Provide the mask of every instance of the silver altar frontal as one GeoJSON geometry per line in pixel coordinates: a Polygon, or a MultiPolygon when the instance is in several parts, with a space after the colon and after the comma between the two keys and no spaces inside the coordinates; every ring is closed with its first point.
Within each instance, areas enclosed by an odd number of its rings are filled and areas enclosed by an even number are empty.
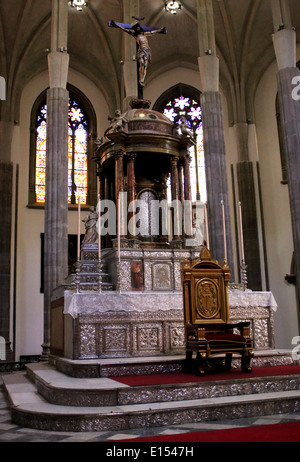
{"type": "MultiPolygon", "coordinates": [[[[124,291],[119,292],[115,291],[98,293],[87,291],[80,293],[60,288],[55,291],[55,296],[52,303],[52,320],[55,325],[52,336],[51,349],[52,354],[72,359],[82,359],[161,356],[166,355],[182,355],[185,350],[182,292],[161,290],[148,292],[124,291]]],[[[276,303],[271,292],[257,292],[229,289],[230,318],[233,322],[244,321],[250,321],[251,331],[253,335],[255,351],[274,349],[274,336],[273,315],[276,310],[276,303]]]]}

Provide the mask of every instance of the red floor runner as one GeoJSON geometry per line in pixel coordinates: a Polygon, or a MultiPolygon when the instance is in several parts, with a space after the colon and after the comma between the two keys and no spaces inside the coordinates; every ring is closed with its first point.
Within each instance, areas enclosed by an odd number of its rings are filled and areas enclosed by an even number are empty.
{"type": "Polygon", "coordinates": [[[119,441],[126,442],[173,442],[177,443],[192,442],[272,442],[300,442],[300,422],[290,422],[286,423],[282,423],[269,425],[262,425],[247,427],[220,430],[196,432],[187,433],[183,434],[165,435],[150,437],[129,439],[119,441]]]}
{"type": "Polygon", "coordinates": [[[160,385],[165,384],[169,384],[190,383],[207,381],[234,380],[247,378],[251,378],[286,375],[300,374],[300,366],[294,365],[288,365],[286,366],[262,367],[253,368],[252,373],[242,373],[240,370],[234,369],[228,372],[208,373],[203,376],[197,376],[196,374],[180,373],[160,374],[133,376],[129,376],[111,377],[111,379],[130,386],[160,385]]]}

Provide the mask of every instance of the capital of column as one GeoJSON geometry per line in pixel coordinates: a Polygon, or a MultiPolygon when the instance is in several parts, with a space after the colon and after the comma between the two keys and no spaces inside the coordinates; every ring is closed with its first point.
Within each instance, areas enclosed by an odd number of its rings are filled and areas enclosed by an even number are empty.
{"type": "Polygon", "coordinates": [[[184,164],[190,164],[192,160],[192,158],[190,154],[188,153],[187,152],[184,156],[184,164]]]}
{"type": "Polygon", "coordinates": [[[124,152],[122,150],[118,150],[120,151],[116,151],[114,154],[114,157],[116,160],[121,159],[123,159],[124,155],[124,152]]]}
{"type": "Polygon", "coordinates": [[[216,91],[215,92],[219,91],[219,57],[212,55],[205,55],[198,58],[198,64],[200,76],[201,88],[202,92],[216,91]]]}
{"type": "Polygon", "coordinates": [[[172,167],[176,167],[178,163],[178,158],[176,156],[172,156],[170,159],[170,162],[172,167]]]}
{"type": "Polygon", "coordinates": [[[52,52],[48,54],[48,60],[49,78],[50,88],[66,88],[68,75],[69,63],[69,57],[68,53],[62,52],[52,52]]]}
{"type": "Polygon", "coordinates": [[[137,155],[136,153],[127,153],[127,157],[129,161],[134,161],[136,159],[137,155]]]}
{"type": "Polygon", "coordinates": [[[296,67],[296,34],[295,30],[289,29],[282,29],[275,33],[272,37],[278,66],[280,70],[286,68],[292,67],[296,67]]]}

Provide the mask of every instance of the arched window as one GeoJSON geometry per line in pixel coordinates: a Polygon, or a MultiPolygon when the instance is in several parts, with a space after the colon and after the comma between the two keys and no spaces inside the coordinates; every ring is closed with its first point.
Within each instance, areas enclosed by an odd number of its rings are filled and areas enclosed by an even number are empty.
{"type": "Polygon", "coordinates": [[[179,124],[182,116],[185,116],[188,126],[193,133],[196,140],[196,146],[190,148],[191,162],[191,181],[192,197],[193,201],[198,200],[202,202],[206,202],[207,196],[206,190],[205,167],[203,132],[202,119],[200,101],[200,92],[192,87],[182,84],[178,84],[167,91],[161,96],[154,106],[154,109],[165,114],[172,122],[179,124]]]}
{"type": "MultiPolygon", "coordinates": [[[[68,145],[68,204],[78,204],[78,197],[80,196],[82,205],[92,204],[96,203],[96,165],[92,159],[93,155],[93,145],[96,138],[96,118],[92,107],[88,100],[78,90],[73,87],[68,86],[69,94],[69,103],[68,124],[69,128],[68,145]]],[[[36,101],[32,110],[31,125],[31,141],[30,164],[29,193],[29,206],[43,206],[45,202],[46,186],[46,155],[47,115],[46,92],[43,92],[36,101]]]]}

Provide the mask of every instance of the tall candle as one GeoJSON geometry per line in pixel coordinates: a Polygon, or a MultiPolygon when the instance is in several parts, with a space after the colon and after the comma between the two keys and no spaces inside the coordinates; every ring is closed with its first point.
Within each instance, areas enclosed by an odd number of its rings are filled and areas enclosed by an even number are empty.
{"type": "Polygon", "coordinates": [[[99,199],[98,204],[98,259],[100,262],[101,258],[101,223],[100,206],[100,193],[98,196],[99,199]]]}
{"type": "Polygon", "coordinates": [[[118,197],[117,214],[117,237],[118,253],[118,257],[120,263],[120,230],[121,222],[120,224],[121,218],[121,211],[120,196],[118,197]]]}
{"type": "Polygon", "coordinates": [[[227,251],[226,234],[226,230],[225,213],[224,202],[222,199],[221,203],[222,207],[222,211],[223,227],[224,245],[224,257],[227,262],[227,251]]]}
{"type": "Polygon", "coordinates": [[[81,212],[81,199],[79,195],[78,197],[78,218],[77,235],[77,259],[79,262],[80,258],[80,232],[81,222],[80,218],[81,212]]]}
{"type": "Polygon", "coordinates": [[[244,249],[243,230],[242,217],[242,211],[241,202],[239,202],[239,213],[240,231],[241,247],[241,251],[242,261],[244,261],[245,260],[244,249]]]}
{"type": "Polygon", "coordinates": [[[208,223],[207,207],[207,203],[205,203],[204,209],[204,213],[205,229],[205,236],[208,250],[210,247],[209,240],[208,223]]]}

